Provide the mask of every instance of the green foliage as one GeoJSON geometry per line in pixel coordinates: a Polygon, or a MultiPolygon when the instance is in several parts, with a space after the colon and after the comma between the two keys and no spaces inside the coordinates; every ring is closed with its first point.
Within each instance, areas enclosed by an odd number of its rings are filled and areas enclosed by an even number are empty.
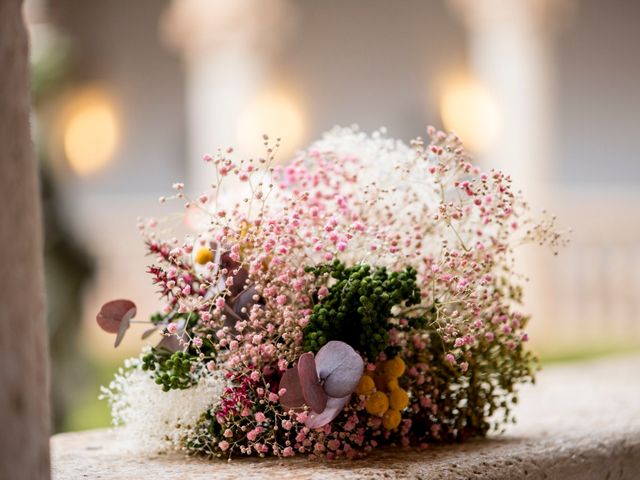
{"type": "MultiPolygon", "coordinates": [[[[177,336],[167,336],[154,348],[142,357],[142,370],[154,372],[154,377],[157,384],[162,385],[164,391],[168,391],[172,389],[183,389],[188,388],[196,383],[196,378],[193,374],[193,369],[197,367],[200,361],[199,354],[203,354],[211,357],[215,355],[214,344],[206,338],[198,351],[191,345],[183,348],[176,337],[182,335],[182,330],[178,330],[177,336]]],[[[193,313],[177,314],[172,316],[171,320],[178,323],[183,321],[182,329],[192,333],[197,326],[198,315],[193,313]]],[[[150,322],[157,327],[164,327],[168,321],[167,316],[157,313],[151,316],[150,322]]]]}
{"type": "Polygon", "coordinates": [[[429,431],[435,425],[438,430],[438,436],[430,441],[457,442],[486,435],[490,430],[501,431],[506,424],[514,421],[512,410],[518,399],[517,384],[533,383],[537,365],[535,357],[520,344],[512,349],[501,343],[488,341],[482,337],[478,337],[477,342],[467,347],[461,360],[468,362],[468,369],[464,370],[456,364],[451,364],[446,358],[447,351],[443,346],[440,334],[435,330],[426,329],[425,334],[426,348],[417,348],[411,343],[404,352],[406,363],[416,365],[421,364],[428,365],[428,382],[418,384],[413,379],[408,387],[417,397],[424,396],[438,406],[437,410],[423,409],[416,412],[412,419],[411,435],[418,441],[422,441],[425,431],[429,431]]]}
{"type": "Polygon", "coordinates": [[[179,351],[172,353],[162,349],[152,348],[150,352],[146,354],[142,357],[142,369],[146,371],[154,371],[155,382],[162,387],[164,391],[168,391],[172,389],[183,389],[188,388],[195,383],[194,377],[191,373],[195,361],[196,363],[199,358],[183,351],[179,351]]]}
{"type": "Polygon", "coordinates": [[[372,360],[388,346],[392,318],[391,311],[394,306],[408,306],[420,303],[420,291],[416,282],[416,269],[408,267],[401,271],[389,273],[385,267],[373,269],[364,263],[349,268],[337,260],[330,264],[325,264],[315,267],[309,267],[306,271],[321,279],[335,278],[335,283],[329,287],[329,294],[315,305],[308,324],[304,330],[303,346],[305,350],[316,352],[330,340],[340,340],[350,345],[372,360]]]}

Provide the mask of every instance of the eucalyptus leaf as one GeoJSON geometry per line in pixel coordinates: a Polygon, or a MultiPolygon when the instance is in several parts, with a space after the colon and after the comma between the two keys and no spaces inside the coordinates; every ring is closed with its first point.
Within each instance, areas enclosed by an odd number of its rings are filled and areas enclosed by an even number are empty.
{"type": "Polygon", "coordinates": [[[351,397],[351,394],[341,398],[329,397],[325,408],[321,413],[311,412],[305,421],[305,425],[310,428],[313,429],[321,428],[335,419],[348,403],[351,397]]]}
{"type": "Polygon", "coordinates": [[[284,388],[286,392],[280,396],[280,402],[285,408],[294,409],[302,407],[304,404],[304,398],[298,372],[297,366],[287,370],[283,375],[280,382],[280,388],[284,388]]]}
{"type": "Polygon", "coordinates": [[[158,328],[159,327],[155,326],[149,329],[148,329],[144,332],[143,333],[141,337],[142,340],[146,339],[154,333],[158,328]]]}
{"type": "Polygon", "coordinates": [[[253,298],[257,293],[255,286],[250,286],[241,292],[232,300],[233,310],[241,319],[245,320],[249,319],[250,312],[253,306],[261,303],[260,297],[257,301],[253,298]],[[246,310],[243,313],[243,307],[246,310]]]}
{"type": "Polygon", "coordinates": [[[134,305],[122,318],[120,322],[119,330],[118,330],[114,344],[114,347],[117,348],[123,339],[130,325],[130,320],[135,316],[136,312],[136,308],[134,305]]]}
{"type": "Polygon", "coordinates": [[[315,359],[315,364],[319,378],[324,382],[324,391],[331,397],[343,397],[352,393],[357,386],[364,370],[364,362],[362,358],[352,347],[345,343],[340,341],[330,341],[317,352],[315,359]]]}
{"type": "Polygon", "coordinates": [[[96,317],[96,320],[99,326],[105,331],[109,333],[119,333],[123,319],[133,310],[133,312],[128,319],[129,321],[136,313],[136,306],[132,301],[124,299],[118,299],[105,303],[101,308],[96,317]]]}
{"type": "Polygon", "coordinates": [[[184,318],[180,318],[176,323],[177,327],[176,333],[172,335],[163,335],[163,337],[157,345],[156,348],[165,350],[171,353],[177,352],[185,349],[188,337],[185,331],[187,323],[184,318]]]}
{"type": "Polygon", "coordinates": [[[230,258],[232,254],[228,251],[223,253],[220,258],[220,267],[228,270],[227,276],[226,274],[227,279],[230,275],[233,279],[233,283],[228,288],[230,292],[231,296],[235,296],[244,290],[249,274],[248,270],[240,265],[242,264],[230,258]]]}
{"type": "Polygon", "coordinates": [[[298,363],[298,372],[303,395],[305,402],[314,412],[319,413],[323,412],[326,406],[328,397],[319,380],[316,370],[315,361],[312,352],[307,352],[300,356],[298,363]]]}

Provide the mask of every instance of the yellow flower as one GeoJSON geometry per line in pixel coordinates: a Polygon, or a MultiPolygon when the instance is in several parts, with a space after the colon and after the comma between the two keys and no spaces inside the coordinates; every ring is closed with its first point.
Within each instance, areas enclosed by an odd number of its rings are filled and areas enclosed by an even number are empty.
{"type": "Polygon", "coordinates": [[[402,410],[408,406],[409,402],[409,398],[407,392],[400,388],[398,388],[390,392],[389,398],[389,402],[390,408],[398,411],[402,410]]]}
{"type": "Polygon", "coordinates": [[[401,416],[399,411],[394,409],[388,409],[384,414],[382,418],[382,423],[384,428],[388,430],[392,430],[398,427],[401,421],[401,416]]]}
{"type": "Polygon", "coordinates": [[[245,237],[248,232],[249,228],[249,223],[245,220],[244,219],[241,223],[240,237],[241,239],[245,237]]]}
{"type": "Polygon", "coordinates": [[[396,378],[392,378],[388,380],[386,386],[388,391],[392,392],[393,391],[399,388],[398,379],[396,378]]]}
{"type": "Polygon", "coordinates": [[[360,395],[367,395],[371,393],[375,387],[373,379],[368,375],[363,375],[360,380],[358,385],[356,388],[355,392],[360,395]]]}
{"type": "Polygon", "coordinates": [[[197,252],[195,256],[195,262],[201,265],[204,265],[214,260],[214,256],[212,251],[206,247],[201,247],[197,252]]]}
{"type": "Polygon", "coordinates": [[[386,394],[379,391],[375,391],[367,400],[366,405],[366,409],[369,414],[376,415],[380,416],[385,413],[389,406],[389,400],[386,394]]]}
{"type": "Polygon", "coordinates": [[[386,361],[383,365],[383,370],[386,375],[393,378],[398,378],[404,373],[405,369],[405,364],[403,360],[398,356],[397,356],[392,359],[386,361]]]}

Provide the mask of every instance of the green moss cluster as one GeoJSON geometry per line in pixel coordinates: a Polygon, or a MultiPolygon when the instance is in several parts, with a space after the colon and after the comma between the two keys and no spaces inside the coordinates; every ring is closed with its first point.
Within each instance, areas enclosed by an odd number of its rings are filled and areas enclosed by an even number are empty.
{"type": "Polygon", "coordinates": [[[390,312],[394,306],[408,306],[420,303],[420,292],[416,280],[416,270],[412,267],[408,267],[401,271],[390,272],[385,268],[374,268],[363,263],[349,268],[337,260],[332,263],[307,268],[307,272],[313,274],[322,282],[328,282],[332,277],[334,283],[328,287],[329,291],[327,296],[314,306],[309,323],[304,330],[303,346],[305,350],[316,352],[330,340],[339,340],[347,343],[372,360],[388,346],[389,332],[393,318],[390,312]]]}

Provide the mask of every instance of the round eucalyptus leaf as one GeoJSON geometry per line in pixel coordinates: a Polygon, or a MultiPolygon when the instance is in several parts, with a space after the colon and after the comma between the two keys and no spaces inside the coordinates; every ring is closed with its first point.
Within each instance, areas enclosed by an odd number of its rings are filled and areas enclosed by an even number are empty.
{"type": "Polygon", "coordinates": [[[124,319],[127,319],[127,328],[128,326],[128,321],[136,315],[136,306],[132,301],[124,299],[119,299],[104,303],[96,317],[96,320],[99,326],[108,333],[118,333],[121,329],[121,325],[124,319]]]}
{"type": "Polygon", "coordinates": [[[352,347],[345,343],[340,341],[330,341],[319,350],[316,356],[315,360],[318,376],[324,383],[324,390],[331,397],[343,397],[352,393],[357,386],[364,371],[364,362],[362,358],[352,347]]]}

